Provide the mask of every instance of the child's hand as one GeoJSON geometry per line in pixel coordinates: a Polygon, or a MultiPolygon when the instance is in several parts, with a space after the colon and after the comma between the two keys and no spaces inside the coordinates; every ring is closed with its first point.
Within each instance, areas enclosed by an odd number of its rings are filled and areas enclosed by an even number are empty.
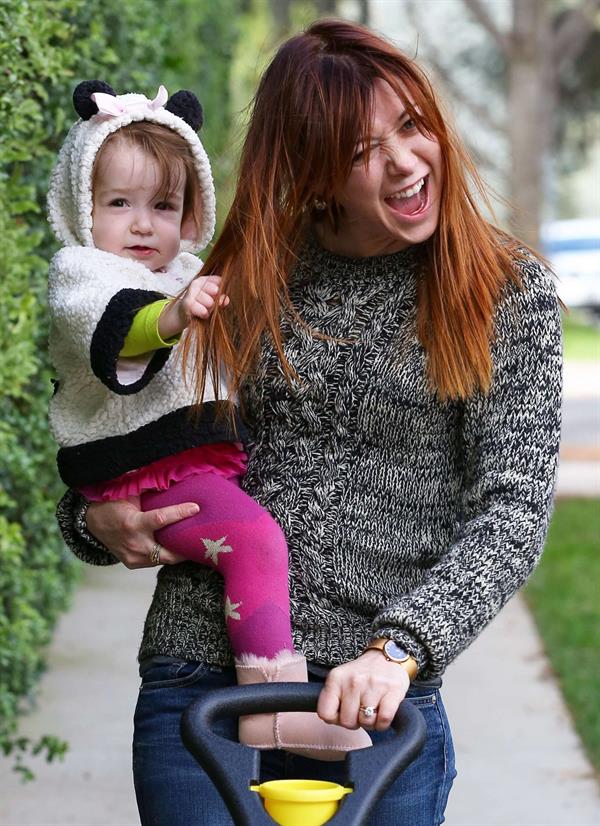
{"type": "MultiPolygon", "coordinates": [[[[194,279],[190,284],[185,294],[181,300],[186,317],[186,327],[192,317],[205,318],[209,317],[215,305],[215,298],[219,291],[220,287],[221,277],[214,275],[194,279]]],[[[225,306],[229,303],[229,297],[222,295],[220,298],[220,305],[225,306]]]]}
{"type": "MultiPolygon", "coordinates": [[[[190,284],[182,297],[174,300],[162,311],[158,323],[158,329],[162,339],[167,340],[181,333],[189,324],[192,317],[207,319],[214,308],[216,297],[220,288],[220,277],[213,275],[195,278],[190,284]]],[[[226,306],[229,302],[229,297],[221,295],[219,300],[221,305],[226,306]]]]}

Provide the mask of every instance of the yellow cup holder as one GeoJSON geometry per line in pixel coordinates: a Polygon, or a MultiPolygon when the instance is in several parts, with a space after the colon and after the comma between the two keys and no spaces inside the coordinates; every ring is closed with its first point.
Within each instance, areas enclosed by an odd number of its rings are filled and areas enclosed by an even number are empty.
{"type": "Polygon", "coordinates": [[[341,799],[354,790],[336,783],[326,781],[293,779],[269,781],[258,785],[253,785],[249,788],[261,796],[266,810],[274,821],[282,826],[321,826],[335,815],[341,799]]]}

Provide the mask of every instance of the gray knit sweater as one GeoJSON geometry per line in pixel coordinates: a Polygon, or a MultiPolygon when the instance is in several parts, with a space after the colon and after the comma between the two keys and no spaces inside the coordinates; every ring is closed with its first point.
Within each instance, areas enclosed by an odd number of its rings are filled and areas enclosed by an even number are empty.
{"type": "MultiPolygon", "coordinates": [[[[496,314],[493,348],[494,377],[491,391],[466,402],[440,403],[427,387],[424,352],[415,334],[418,268],[415,250],[360,261],[336,256],[310,243],[290,284],[293,303],[306,324],[337,340],[315,338],[306,327],[290,319],[283,322],[286,355],[300,377],[290,390],[271,347],[265,345],[257,371],[244,391],[254,442],[244,487],[269,510],[282,527],[289,543],[291,605],[295,644],[311,661],[334,665],[356,657],[372,636],[392,636],[419,660],[422,678],[438,676],[474,639],[527,578],[541,554],[550,514],[559,445],[561,381],[561,325],[552,278],[535,259],[521,267],[524,291],[508,286],[496,314]]],[[[223,588],[219,575],[199,565],[188,563],[161,568],[139,655],[165,654],[226,665],[232,660],[223,617],[223,588]]],[[[66,541],[80,558],[99,565],[115,561],[84,532],[79,495],[69,491],[59,507],[59,519],[66,541]]]]}

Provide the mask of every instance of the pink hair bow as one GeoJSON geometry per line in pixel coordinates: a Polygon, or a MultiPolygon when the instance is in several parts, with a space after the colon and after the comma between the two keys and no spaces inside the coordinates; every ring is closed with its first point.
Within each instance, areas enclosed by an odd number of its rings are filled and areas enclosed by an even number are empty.
{"type": "Polygon", "coordinates": [[[155,111],[164,106],[168,99],[168,93],[165,87],[161,85],[155,98],[151,101],[142,95],[136,96],[138,100],[123,101],[124,96],[115,96],[105,93],[99,92],[95,92],[90,96],[98,108],[98,113],[102,115],[113,116],[118,116],[128,112],[132,112],[138,110],[148,109],[155,111]]]}

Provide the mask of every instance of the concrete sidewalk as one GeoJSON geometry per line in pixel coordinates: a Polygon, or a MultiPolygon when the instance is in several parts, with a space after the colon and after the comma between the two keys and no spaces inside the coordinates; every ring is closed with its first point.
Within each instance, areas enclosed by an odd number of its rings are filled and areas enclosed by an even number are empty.
{"type": "MultiPolygon", "coordinates": [[[[570,718],[552,677],[536,631],[521,599],[517,597],[446,673],[443,692],[454,734],[459,772],[448,806],[447,826],[598,826],[600,822],[600,796],[596,779],[572,727],[570,718]]],[[[11,772],[8,760],[0,760],[0,822],[5,826],[136,826],[138,822],[130,768],[131,721],[138,683],[134,657],[154,580],[154,571],[130,572],[121,567],[88,570],[70,613],[61,620],[50,654],[49,669],[42,682],[37,710],[23,720],[22,734],[56,733],[70,742],[70,751],[63,763],[34,765],[38,780],[23,787],[11,772]]]]}
{"type": "Polygon", "coordinates": [[[600,791],[597,778],[584,752],[552,674],[536,629],[522,598],[517,595],[482,634],[447,670],[442,691],[453,733],[458,773],[446,813],[446,826],[598,826],[600,822],[600,791]]]}
{"type": "MultiPolygon", "coordinates": [[[[21,732],[34,738],[47,733],[67,738],[71,748],[64,762],[53,765],[32,763],[38,779],[24,787],[11,772],[9,760],[0,760],[0,823],[4,826],[136,826],[138,822],[130,770],[132,719],[138,684],[135,656],[155,579],[154,570],[130,572],[120,566],[86,569],[84,582],[76,594],[72,610],[62,618],[50,651],[48,671],[42,681],[36,710],[22,721],[21,732]]],[[[447,826],[600,826],[600,797],[598,780],[585,756],[555,682],[535,628],[521,598],[517,596],[447,672],[443,692],[454,735],[459,773],[448,806],[447,826]]],[[[584,461],[585,474],[567,462],[561,463],[558,495],[589,494],[600,479],[600,462],[584,461]]],[[[600,369],[590,378],[589,368],[577,369],[566,374],[565,389],[568,398],[600,393],[600,369]]]]}
{"type": "Polygon", "coordinates": [[[84,580],[77,591],[71,611],[61,619],[50,650],[47,673],[42,678],[36,711],[23,718],[19,733],[36,738],[44,734],[54,734],[70,742],[64,762],[49,764],[37,760],[28,762],[37,775],[35,782],[23,785],[10,770],[11,762],[0,758],[0,825],[9,826],[139,826],[131,775],[132,720],[139,682],[135,658],[156,575],[153,569],[129,571],[122,566],[95,568],[86,566],[84,580]]]}

